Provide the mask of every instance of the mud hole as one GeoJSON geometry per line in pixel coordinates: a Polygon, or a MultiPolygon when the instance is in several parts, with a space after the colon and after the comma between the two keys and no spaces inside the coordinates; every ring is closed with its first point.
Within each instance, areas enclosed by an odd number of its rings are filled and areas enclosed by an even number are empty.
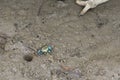
{"type": "Polygon", "coordinates": [[[74,0],[66,0],[63,2],[55,0],[10,0],[12,1],[6,0],[0,0],[0,58],[0,80],[120,80],[120,9],[119,0],[110,0],[109,2],[99,6],[96,8],[91,10],[83,16],[78,16],[80,11],[82,8],[74,3],[74,0]],[[38,56],[36,54],[38,49],[45,44],[49,44],[49,45],[53,46],[53,50],[51,54],[49,54],[38,56]]]}

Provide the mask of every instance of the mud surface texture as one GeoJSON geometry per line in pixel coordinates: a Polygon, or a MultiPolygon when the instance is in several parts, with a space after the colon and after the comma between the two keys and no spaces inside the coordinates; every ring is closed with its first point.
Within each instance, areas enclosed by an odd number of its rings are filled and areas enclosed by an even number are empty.
{"type": "Polygon", "coordinates": [[[58,0],[0,0],[0,80],[120,80],[120,0],[112,0],[93,9],[88,12],[83,16],[78,16],[80,11],[83,7],[76,5],[74,0],[66,0],[62,2],[62,0],[56,1],[58,0]],[[39,56],[35,55],[37,50],[45,44],[50,44],[53,48],[52,54],[47,54],[39,56]]]}

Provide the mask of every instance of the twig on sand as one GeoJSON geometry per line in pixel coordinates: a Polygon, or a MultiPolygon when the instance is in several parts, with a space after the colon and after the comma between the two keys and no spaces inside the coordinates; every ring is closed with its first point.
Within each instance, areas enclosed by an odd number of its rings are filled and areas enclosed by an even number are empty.
{"type": "Polygon", "coordinates": [[[38,17],[41,13],[41,10],[46,1],[47,0],[42,0],[41,4],[40,4],[37,14],[38,17]]]}

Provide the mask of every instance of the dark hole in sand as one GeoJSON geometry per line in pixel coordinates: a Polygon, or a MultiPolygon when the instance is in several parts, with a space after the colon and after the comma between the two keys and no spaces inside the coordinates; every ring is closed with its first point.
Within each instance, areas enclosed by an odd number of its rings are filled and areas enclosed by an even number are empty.
{"type": "Polygon", "coordinates": [[[33,56],[31,55],[26,55],[23,57],[25,61],[30,62],[33,60],[33,56]]]}
{"type": "Polygon", "coordinates": [[[63,1],[64,2],[66,0],[56,0],[59,1],[63,1]]]}

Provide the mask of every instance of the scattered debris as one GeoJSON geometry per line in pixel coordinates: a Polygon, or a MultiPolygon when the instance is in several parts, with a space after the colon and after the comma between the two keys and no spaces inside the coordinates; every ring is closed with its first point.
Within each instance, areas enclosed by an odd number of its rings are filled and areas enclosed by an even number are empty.
{"type": "Polygon", "coordinates": [[[51,75],[53,79],[54,80],[59,80],[57,79],[66,80],[81,80],[79,79],[83,77],[83,74],[79,68],[75,68],[75,69],[68,71],[67,71],[60,69],[55,69],[51,70],[51,75]]]}
{"type": "Polygon", "coordinates": [[[73,78],[73,77],[77,78],[81,78],[83,75],[80,69],[78,68],[68,66],[62,65],[61,66],[62,70],[66,72],[68,74],[66,75],[70,77],[68,78],[73,78]]]}
{"type": "Polygon", "coordinates": [[[71,77],[82,78],[82,76],[84,76],[80,69],[78,68],[75,69],[69,72],[69,76],[71,77]]]}
{"type": "Polygon", "coordinates": [[[73,68],[69,66],[61,65],[61,68],[66,71],[70,71],[74,69],[75,68],[73,68]]]}

